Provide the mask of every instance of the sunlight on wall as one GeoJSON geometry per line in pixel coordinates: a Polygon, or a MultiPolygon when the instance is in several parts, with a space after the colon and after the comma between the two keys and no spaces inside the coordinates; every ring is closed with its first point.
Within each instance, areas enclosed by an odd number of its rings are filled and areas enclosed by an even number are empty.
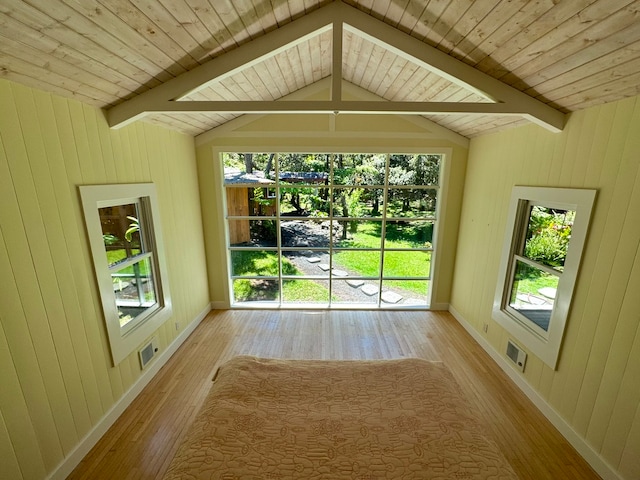
{"type": "Polygon", "coordinates": [[[571,114],[564,132],[557,135],[535,126],[522,127],[472,140],[465,188],[451,306],[503,356],[508,338],[506,331],[490,319],[511,188],[515,185],[591,188],[598,190],[590,229],[566,330],[557,371],[553,371],[533,355],[529,356],[524,378],[603,459],[627,479],[640,478],[640,381],[640,329],[640,256],[638,252],[640,241],[640,135],[640,96],[571,114]],[[485,322],[489,324],[487,333],[482,333],[485,322]]]}
{"type": "Polygon", "coordinates": [[[140,122],[117,131],[108,128],[101,110],[0,79],[0,279],[0,362],[1,368],[0,409],[0,478],[39,479],[51,473],[138,379],[141,373],[136,352],[112,369],[77,186],[83,184],[153,182],[157,185],[173,304],[173,316],[156,333],[162,351],[180,334],[173,325],[177,322],[181,331],[209,304],[193,138],[140,122]]]}

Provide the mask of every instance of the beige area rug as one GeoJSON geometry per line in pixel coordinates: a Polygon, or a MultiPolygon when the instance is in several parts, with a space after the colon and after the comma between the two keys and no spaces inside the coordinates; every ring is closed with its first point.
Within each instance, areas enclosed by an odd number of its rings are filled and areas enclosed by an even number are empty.
{"type": "Polygon", "coordinates": [[[398,479],[461,480],[476,479],[517,479],[516,475],[495,444],[483,434],[482,427],[448,369],[441,363],[417,359],[369,361],[319,361],[263,359],[242,356],[231,359],[219,369],[210,392],[170,466],[164,479],[281,480],[287,479],[324,480],[354,479],[361,480],[398,479]]]}

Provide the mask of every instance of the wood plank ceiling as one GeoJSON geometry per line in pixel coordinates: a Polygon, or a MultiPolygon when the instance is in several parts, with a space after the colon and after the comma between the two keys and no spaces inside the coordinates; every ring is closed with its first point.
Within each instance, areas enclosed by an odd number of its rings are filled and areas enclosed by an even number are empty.
{"type": "MultiPolygon", "coordinates": [[[[119,104],[295,20],[332,2],[328,0],[4,0],[0,1],[0,76],[106,109],[119,104]]],[[[565,113],[640,94],[640,0],[481,0],[343,0],[347,4],[565,113]]],[[[347,30],[343,35],[342,79],[391,101],[478,102],[485,99],[347,30]]],[[[331,75],[332,34],[325,31],[248,68],[213,83],[184,100],[276,100],[331,75]]],[[[521,117],[485,115],[428,115],[431,120],[469,138],[525,122],[521,117]]],[[[149,114],[146,119],[196,136],[233,118],[238,114],[198,113],[149,114]]]]}

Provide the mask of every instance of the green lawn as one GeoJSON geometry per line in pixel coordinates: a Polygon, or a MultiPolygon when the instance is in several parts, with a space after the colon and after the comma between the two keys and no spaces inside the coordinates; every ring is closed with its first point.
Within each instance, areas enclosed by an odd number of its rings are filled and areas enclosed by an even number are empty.
{"type": "MultiPolygon", "coordinates": [[[[234,275],[261,276],[278,276],[278,260],[276,252],[266,251],[250,251],[232,251],[232,266],[234,275]]],[[[278,299],[278,280],[242,279],[236,279],[233,284],[235,301],[272,301],[278,299]]],[[[328,289],[319,283],[308,280],[286,280],[283,286],[283,300],[289,302],[305,301],[318,302],[328,302],[329,294],[328,289]]],[[[302,273],[287,259],[283,257],[283,275],[298,275],[302,273]]]]}
{"type": "MultiPolygon", "coordinates": [[[[421,277],[428,276],[430,270],[431,252],[410,250],[412,251],[386,251],[384,262],[384,276],[403,277],[421,277]]],[[[341,251],[336,253],[334,257],[334,266],[354,272],[361,276],[379,276],[380,252],[374,251],[359,251],[341,251]]],[[[423,247],[424,232],[417,229],[406,228],[402,230],[394,226],[387,229],[387,236],[385,243],[385,249],[423,247]]],[[[340,247],[369,248],[380,248],[380,231],[377,222],[360,224],[357,233],[351,234],[351,238],[340,243],[340,247]]],[[[400,281],[395,283],[401,288],[421,294],[425,293],[424,281],[400,281]]]]}
{"type": "Polygon", "coordinates": [[[518,293],[531,294],[529,295],[540,296],[539,289],[546,287],[558,288],[558,278],[550,275],[546,275],[544,276],[530,276],[516,281],[514,285],[517,285],[518,293]]]}
{"type": "MultiPolygon", "coordinates": [[[[428,277],[430,270],[431,252],[410,250],[408,251],[385,251],[384,277],[428,277]]],[[[231,252],[233,276],[278,276],[278,261],[276,252],[265,250],[244,250],[231,252]]],[[[347,270],[359,276],[378,277],[380,265],[380,251],[355,250],[337,252],[334,256],[334,267],[347,270]]],[[[430,224],[426,230],[422,226],[391,225],[387,228],[386,249],[412,249],[425,246],[425,239],[431,240],[430,224]]],[[[234,296],[237,301],[278,300],[278,285],[276,280],[239,279],[234,281],[234,296]]],[[[286,280],[283,286],[283,300],[289,301],[328,302],[328,289],[321,282],[308,280],[286,280]]],[[[379,222],[359,223],[357,234],[351,234],[349,239],[339,243],[340,247],[361,248],[381,248],[379,222]]],[[[394,281],[394,286],[422,295],[426,294],[425,281],[407,281],[394,281]]],[[[302,273],[288,259],[283,258],[283,275],[297,275],[302,273]]]]}

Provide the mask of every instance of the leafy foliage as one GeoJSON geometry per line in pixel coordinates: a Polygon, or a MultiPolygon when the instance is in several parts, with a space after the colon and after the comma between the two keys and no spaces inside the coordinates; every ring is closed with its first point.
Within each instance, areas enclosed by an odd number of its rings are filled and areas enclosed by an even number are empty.
{"type": "MultiPolygon", "coordinates": [[[[269,187],[276,191],[280,215],[323,217],[331,216],[342,225],[340,246],[348,246],[380,249],[383,241],[388,249],[432,248],[433,223],[429,221],[413,221],[412,218],[434,216],[436,208],[437,187],[439,183],[441,156],[420,154],[319,154],[285,153],[277,154],[227,153],[222,155],[225,167],[232,167],[244,172],[275,179],[275,172],[279,172],[278,184],[269,187]],[[387,217],[397,217],[387,222],[384,240],[380,222],[363,220],[379,217],[386,212],[387,217]],[[361,218],[357,222],[347,218],[361,218]]],[[[236,300],[277,299],[279,288],[283,291],[284,298],[304,298],[313,281],[291,280],[279,286],[277,281],[269,279],[238,279],[233,281],[236,300]],[[300,288],[297,292],[285,292],[290,288],[300,288]]],[[[274,199],[267,199],[262,188],[254,188],[251,200],[261,208],[251,215],[264,216],[264,221],[251,220],[251,242],[270,245],[278,238],[276,229],[274,199]]],[[[278,264],[275,254],[260,252],[236,252],[232,256],[234,275],[278,276],[278,264]]],[[[356,251],[340,251],[335,258],[336,262],[342,262],[347,269],[368,276],[378,276],[380,265],[380,251],[370,252],[356,251]]],[[[389,268],[393,267],[393,276],[422,277],[427,275],[432,252],[416,252],[425,259],[417,264],[404,256],[417,253],[387,251],[389,268]]],[[[283,257],[282,269],[285,276],[289,267],[296,268],[283,257]]],[[[415,291],[424,290],[425,281],[416,281],[415,291]]],[[[318,291],[319,298],[327,293],[318,291]]]]}
{"type": "Polygon", "coordinates": [[[535,206],[531,209],[525,244],[524,253],[527,258],[559,270],[563,268],[571,235],[571,229],[575,212],[563,210],[556,210],[539,206],[535,206]]]}

